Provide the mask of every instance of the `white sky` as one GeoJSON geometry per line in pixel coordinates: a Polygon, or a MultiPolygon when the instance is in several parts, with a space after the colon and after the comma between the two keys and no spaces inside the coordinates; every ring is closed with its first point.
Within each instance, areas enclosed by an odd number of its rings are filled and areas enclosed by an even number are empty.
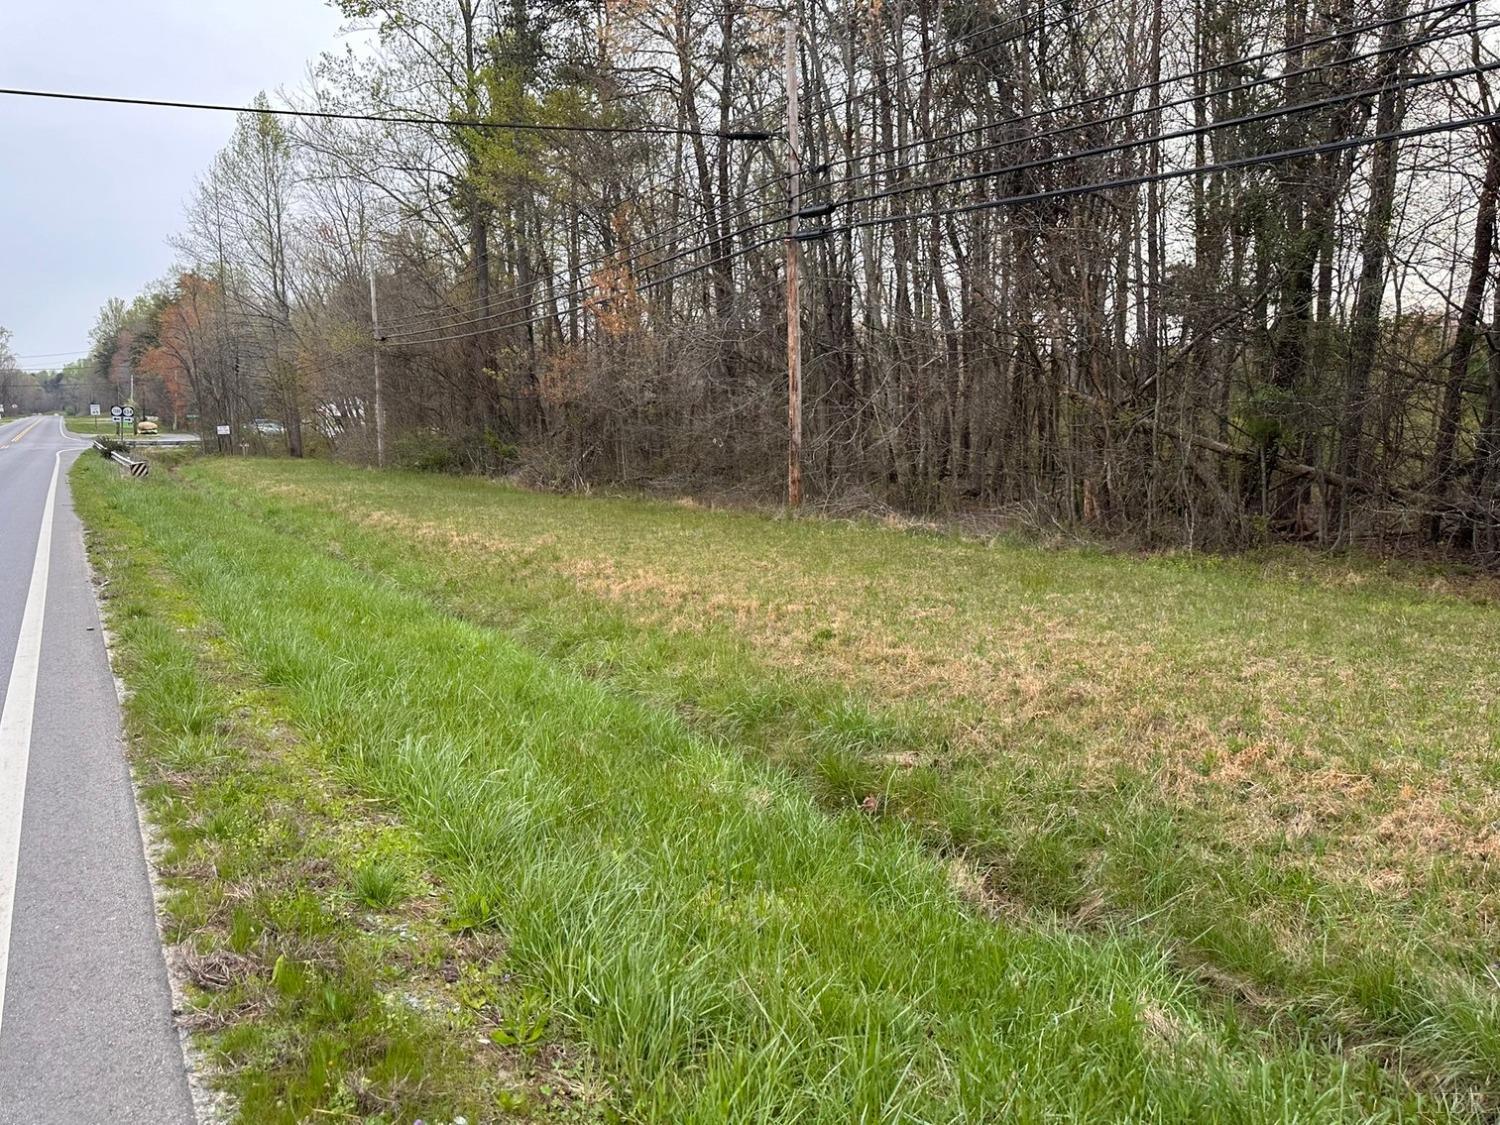
{"type": "MultiPolygon", "coordinates": [[[[13,331],[12,349],[19,355],[82,351],[99,307],[111,296],[129,299],[174,264],[167,240],[178,231],[194,180],[232,133],[233,115],[195,111],[120,107],[0,97],[0,325],[13,331]]],[[[259,91],[298,85],[311,58],[339,46],[340,13],[318,0],[0,0],[0,86],[245,104],[259,91]]],[[[25,369],[62,365],[74,356],[20,360],[25,369]]]]}

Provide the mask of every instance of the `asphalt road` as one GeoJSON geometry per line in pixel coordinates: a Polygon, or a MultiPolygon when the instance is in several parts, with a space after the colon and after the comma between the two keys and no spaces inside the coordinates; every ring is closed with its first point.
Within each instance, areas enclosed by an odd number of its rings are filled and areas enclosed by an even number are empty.
{"type": "Polygon", "coordinates": [[[0,1125],[170,1125],[194,1120],[121,734],[119,709],[67,480],[67,469],[87,443],[64,433],[58,417],[0,424],[0,1125]]]}

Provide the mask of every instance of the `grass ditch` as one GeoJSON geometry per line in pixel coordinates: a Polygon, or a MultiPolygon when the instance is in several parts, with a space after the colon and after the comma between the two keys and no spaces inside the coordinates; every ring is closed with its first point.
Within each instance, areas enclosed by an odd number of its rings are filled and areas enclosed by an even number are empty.
{"type": "MultiPolygon", "coordinates": [[[[862,807],[828,815],[811,797],[804,779],[695,731],[673,710],[587,677],[392,582],[376,581],[333,548],[263,519],[227,519],[223,497],[162,478],[131,488],[84,462],[74,480],[88,516],[110,536],[132,528],[223,641],[236,664],[274,697],[278,718],[329,759],[352,790],[378,800],[420,844],[421,865],[446,891],[444,926],[504,941],[507,964],[527,985],[550,1030],[590,1052],[626,1118],[661,1121],[786,1120],[1444,1120],[1464,1109],[1413,1088],[1371,1051],[1333,1049],[1292,1028],[1266,1032],[1175,967],[1155,940],[1127,933],[1091,933],[977,910],[954,872],[904,820],[862,807]]],[[[364,883],[377,896],[388,880],[372,873],[364,883]]]]}
{"type": "Polygon", "coordinates": [[[656,707],[669,707],[700,733],[808,779],[830,806],[899,820],[939,853],[965,861],[961,887],[993,913],[1056,918],[1091,933],[1143,926],[1166,944],[1179,968],[1234,1001],[1242,1018],[1342,1050],[1356,1048],[1483,1113],[1494,1109],[1500,1080],[1500,1011],[1491,956],[1498,934],[1495,865],[1500,732],[1491,700],[1500,695],[1500,614],[1491,600],[1349,564],[1315,567],[1278,555],[1251,561],[1135,559],[814,521],[790,523],[671,504],[540,496],[478,482],[273,463],[196,466],[188,479],[221,503],[477,623],[499,628],[526,648],[656,707]]]}

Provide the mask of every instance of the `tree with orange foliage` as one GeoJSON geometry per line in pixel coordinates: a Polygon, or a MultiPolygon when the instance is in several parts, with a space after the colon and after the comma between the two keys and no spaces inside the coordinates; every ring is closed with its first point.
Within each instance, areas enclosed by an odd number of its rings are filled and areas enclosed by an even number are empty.
{"type": "Polygon", "coordinates": [[[184,273],[179,278],[173,294],[161,307],[157,320],[156,343],[141,356],[141,370],[160,378],[174,417],[174,427],[191,402],[217,399],[210,374],[217,351],[214,345],[213,322],[217,289],[213,282],[193,273],[184,273]]]}
{"type": "Polygon", "coordinates": [[[186,373],[181,362],[171,350],[158,346],[149,348],[141,357],[138,366],[141,372],[158,378],[161,382],[172,416],[172,425],[175,430],[180,423],[180,418],[187,411],[189,386],[186,373]]]}

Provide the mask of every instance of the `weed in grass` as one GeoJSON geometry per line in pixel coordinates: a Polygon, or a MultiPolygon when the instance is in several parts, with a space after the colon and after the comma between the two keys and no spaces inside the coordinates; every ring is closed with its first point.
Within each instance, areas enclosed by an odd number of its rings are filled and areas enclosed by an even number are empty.
{"type": "Polygon", "coordinates": [[[227,945],[233,952],[243,954],[253,949],[260,935],[261,927],[255,912],[246,907],[239,907],[232,912],[227,939],[227,945]]]}
{"type": "Polygon", "coordinates": [[[403,870],[389,859],[377,857],[360,863],[353,874],[352,891],[357,901],[373,910],[388,910],[400,902],[406,895],[403,870]]]}

